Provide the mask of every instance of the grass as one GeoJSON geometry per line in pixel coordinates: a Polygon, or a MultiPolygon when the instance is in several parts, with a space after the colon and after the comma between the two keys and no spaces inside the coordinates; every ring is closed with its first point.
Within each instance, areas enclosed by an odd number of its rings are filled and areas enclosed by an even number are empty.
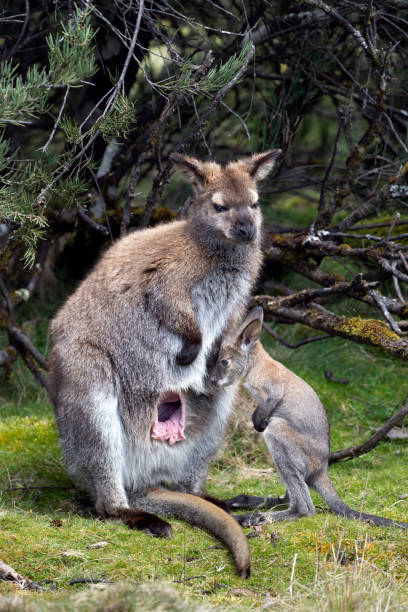
{"type": "MultiPolygon", "coordinates": [[[[394,529],[377,528],[332,516],[318,495],[312,494],[318,507],[316,516],[291,523],[269,525],[255,538],[251,538],[252,577],[244,583],[237,577],[228,551],[209,535],[180,521],[173,520],[174,535],[172,540],[156,540],[113,521],[103,522],[89,515],[79,504],[74,489],[26,489],[31,486],[42,485],[68,487],[72,484],[64,470],[51,407],[43,392],[38,390],[21,367],[16,369],[15,380],[2,386],[0,416],[0,557],[21,573],[35,580],[50,581],[44,593],[21,592],[13,583],[0,582],[0,610],[151,610],[255,609],[261,607],[272,610],[396,610],[408,607],[408,534],[394,529]],[[84,578],[106,580],[116,584],[107,586],[69,585],[70,581],[84,578]],[[97,542],[106,542],[99,548],[89,548],[97,542]],[[18,487],[24,490],[6,490],[18,487]]],[[[304,378],[314,387],[325,404],[331,424],[333,450],[362,441],[390,415],[404,398],[405,363],[371,349],[337,339],[326,340],[291,351],[265,337],[264,341],[271,354],[304,378]],[[330,383],[324,376],[324,369],[331,369],[335,377],[350,379],[349,385],[330,383]]],[[[344,501],[354,508],[400,520],[408,519],[408,449],[406,441],[386,440],[370,453],[349,462],[335,464],[330,469],[331,478],[344,501]]],[[[261,436],[249,426],[253,402],[243,392],[231,423],[226,441],[211,469],[208,482],[209,493],[226,498],[244,492],[255,494],[277,494],[284,490],[270,462],[261,436]]],[[[303,327],[282,328],[278,331],[292,341],[305,335],[303,327]]]]}

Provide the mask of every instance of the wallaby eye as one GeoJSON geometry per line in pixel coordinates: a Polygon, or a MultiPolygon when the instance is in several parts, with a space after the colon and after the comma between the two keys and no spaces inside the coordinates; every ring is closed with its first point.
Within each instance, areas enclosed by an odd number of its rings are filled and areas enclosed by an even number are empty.
{"type": "Polygon", "coordinates": [[[257,209],[258,207],[258,202],[256,202],[252,204],[251,207],[253,209],[257,209]]]}
{"type": "Polygon", "coordinates": [[[227,211],[228,209],[227,207],[217,204],[213,204],[213,206],[216,212],[219,213],[227,211]]]}
{"type": "Polygon", "coordinates": [[[223,359],[222,361],[221,359],[221,364],[223,367],[227,367],[229,365],[230,361],[227,359],[223,359]]]}

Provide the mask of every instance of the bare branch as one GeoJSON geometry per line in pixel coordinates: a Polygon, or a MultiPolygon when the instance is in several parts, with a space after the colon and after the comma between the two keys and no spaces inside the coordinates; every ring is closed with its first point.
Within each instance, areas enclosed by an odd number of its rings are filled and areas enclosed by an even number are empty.
{"type": "Polygon", "coordinates": [[[401,408],[393,416],[388,419],[384,425],[362,444],[331,453],[329,459],[329,464],[331,464],[344,459],[349,460],[371,451],[386,435],[393,427],[401,422],[408,413],[408,403],[401,408]]]}

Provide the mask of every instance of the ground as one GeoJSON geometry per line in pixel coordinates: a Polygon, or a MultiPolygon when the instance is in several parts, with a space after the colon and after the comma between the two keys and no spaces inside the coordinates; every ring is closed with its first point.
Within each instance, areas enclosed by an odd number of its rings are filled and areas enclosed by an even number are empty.
{"type": "MultiPolygon", "coordinates": [[[[72,489],[26,489],[40,485],[68,487],[73,485],[64,471],[51,405],[20,368],[12,381],[1,385],[0,430],[0,557],[22,574],[44,583],[45,593],[22,592],[12,583],[0,582],[0,609],[105,610],[253,609],[368,610],[398,610],[408,608],[408,532],[375,527],[333,516],[318,495],[312,494],[318,509],[316,516],[294,522],[269,525],[250,540],[253,573],[247,582],[237,578],[229,551],[206,533],[174,519],[173,540],[159,540],[130,530],[118,522],[104,522],[88,515],[78,503],[78,494],[72,489]],[[116,585],[94,587],[69,582],[84,579],[99,579],[116,585]]],[[[382,353],[341,339],[329,339],[290,351],[265,336],[264,343],[271,354],[308,381],[320,395],[329,415],[333,451],[364,440],[395,411],[405,398],[406,363],[382,353]],[[349,384],[333,383],[324,378],[324,369],[331,369],[335,378],[348,378],[349,384]]],[[[330,466],[330,475],[344,502],[357,509],[401,520],[408,520],[408,441],[388,439],[362,457],[330,466]]],[[[261,495],[283,493],[283,487],[269,459],[262,437],[251,428],[252,400],[242,392],[234,413],[226,441],[212,467],[208,482],[209,493],[226,499],[242,492],[261,495]]],[[[293,341],[306,333],[301,327],[278,329],[293,341]]]]}

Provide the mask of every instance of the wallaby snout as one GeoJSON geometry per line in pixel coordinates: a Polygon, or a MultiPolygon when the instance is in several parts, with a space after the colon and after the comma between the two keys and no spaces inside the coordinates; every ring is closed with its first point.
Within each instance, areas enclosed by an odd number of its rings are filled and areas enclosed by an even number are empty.
{"type": "Polygon", "coordinates": [[[234,239],[238,242],[245,242],[249,243],[254,241],[257,236],[257,229],[255,225],[250,218],[243,220],[239,220],[235,225],[233,231],[233,235],[234,239]]]}
{"type": "Polygon", "coordinates": [[[255,430],[262,433],[265,430],[269,423],[269,419],[266,417],[264,412],[260,406],[258,406],[252,415],[252,419],[255,430]]]}

